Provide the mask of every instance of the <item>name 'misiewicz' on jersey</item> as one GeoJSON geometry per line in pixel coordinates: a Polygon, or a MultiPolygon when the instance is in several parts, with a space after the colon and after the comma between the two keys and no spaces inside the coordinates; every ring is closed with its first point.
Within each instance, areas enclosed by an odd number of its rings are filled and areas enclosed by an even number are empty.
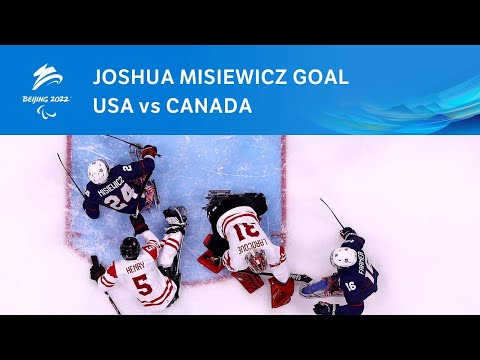
{"type": "Polygon", "coordinates": [[[142,248],[136,260],[117,260],[112,262],[104,274],[98,279],[98,286],[104,291],[110,289],[119,281],[135,294],[139,302],[145,307],[155,310],[163,310],[167,307],[174,297],[177,290],[177,287],[173,280],[163,275],[160,271],[157,266],[170,266],[179,248],[183,236],[180,231],[165,235],[161,242],[149,229],[141,234],[147,242],[142,248]]]}
{"type": "Polygon", "coordinates": [[[286,283],[290,277],[290,273],[286,258],[284,247],[273,244],[261,227],[259,221],[257,214],[253,208],[248,206],[240,206],[229,210],[219,217],[216,226],[219,235],[229,241],[229,249],[225,251],[222,257],[222,262],[229,271],[238,271],[248,269],[248,264],[244,256],[252,249],[263,249],[272,273],[276,279],[282,283],[286,283]]]}
{"type": "Polygon", "coordinates": [[[349,247],[357,252],[357,262],[351,267],[338,269],[339,281],[340,287],[344,294],[347,305],[337,307],[336,315],[345,314],[355,315],[363,312],[364,306],[364,300],[378,289],[377,283],[378,271],[372,265],[362,249],[365,243],[363,238],[355,234],[349,234],[345,239],[341,247],[349,247]]]}
{"type": "Polygon", "coordinates": [[[145,159],[125,165],[120,164],[115,166],[110,170],[108,180],[103,184],[97,185],[90,181],[86,187],[85,196],[83,207],[88,216],[93,219],[97,219],[100,213],[99,208],[100,205],[122,213],[131,214],[135,214],[138,206],[140,210],[145,204],[146,198],[139,194],[140,189],[131,181],[152,172],[155,168],[155,163],[153,158],[147,157],[145,159]]]}

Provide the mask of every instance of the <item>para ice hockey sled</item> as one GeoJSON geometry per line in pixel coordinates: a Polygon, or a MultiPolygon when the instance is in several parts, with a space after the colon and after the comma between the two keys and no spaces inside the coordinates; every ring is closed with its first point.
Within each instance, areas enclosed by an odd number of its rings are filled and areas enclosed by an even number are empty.
{"type": "MultiPolygon", "coordinates": [[[[149,210],[152,208],[152,204],[157,210],[160,203],[156,184],[154,179],[147,181],[145,188],[144,193],[147,199],[146,205],[142,210],[149,210]]],[[[134,161],[139,161],[143,158],[141,157],[143,146],[140,144],[136,144],[134,145],[129,145],[129,154],[133,162],[134,161]]],[[[139,187],[145,181],[146,175],[134,181],[139,187]]]]}
{"type": "Polygon", "coordinates": [[[325,277],[318,281],[300,286],[299,293],[302,297],[307,298],[318,298],[335,297],[339,297],[343,296],[343,292],[340,288],[338,282],[338,274],[333,274],[333,275],[325,277]]]}

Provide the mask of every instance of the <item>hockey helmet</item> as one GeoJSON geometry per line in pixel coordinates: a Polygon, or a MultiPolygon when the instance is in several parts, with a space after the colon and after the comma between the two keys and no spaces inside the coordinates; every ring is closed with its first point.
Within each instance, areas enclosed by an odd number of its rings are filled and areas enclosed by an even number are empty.
{"type": "Polygon", "coordinates": [[[140,245],[138,241],[135,237],[126,237],[122,242],[121,247],[120,245],[120,250],[122,257],[126,260],[136,260],[140,252],[140,245]]]}
{"type": "Polygon", "coordinates": [[[95,184],[98,185],[104,184],[108,180],[109,174],[109,170],[110,170],[108,165],[105,160],[99,159],[97,159],[92,161],[89,165],[88,170],[88,176],[90,181],[95,184]]]}
{"type": "Polygon", "coordinates": [[[267,261],[265,251],[262,249],[252,249],[245,255],[245,259],[249,267],[252,271],[256,273],[260,273],[265,271],[267,267],[267,261]]]}
{"type": "Polygon", "coordinates": [[[354,249],[347,247],[341,247],[336,249],[331,253],[330,257],[330,261],[333,266],[338,269],[351,267],[353,265],[357,262],[357,253],[354,249]]]}

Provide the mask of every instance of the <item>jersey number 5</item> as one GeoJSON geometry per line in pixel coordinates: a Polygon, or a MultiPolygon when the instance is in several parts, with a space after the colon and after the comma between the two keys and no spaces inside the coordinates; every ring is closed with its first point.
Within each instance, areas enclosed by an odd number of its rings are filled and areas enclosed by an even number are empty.
{"type": "Polygon", "coordinates": [[[144,282],[148,279],[147,278],[146,274],[142,274],[142,275],[135,277],[132,278],[133,281],[140,294],[145,296],[149,294],[153,291],[152,287],[147,283],[144,282]]]}
{"type": "Polygon", "coordinates": [[[121,210],[126,207],[128,203],[132,198],[135,199],[139,196],[138,195],[134,189],[129,186],[128,183],[124,183],[120,190],[121,190],[123,201],[120,200],[118,196],[114,195],[111,195],[105,198],[104,203],[111,208],[117,210],[121,210]]]}

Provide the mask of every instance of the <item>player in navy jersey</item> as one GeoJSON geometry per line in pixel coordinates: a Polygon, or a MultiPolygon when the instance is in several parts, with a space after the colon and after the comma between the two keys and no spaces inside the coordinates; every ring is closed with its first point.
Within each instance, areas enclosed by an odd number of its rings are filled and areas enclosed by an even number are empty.
{"type": "Polygon", "coordinates": [[[333,292],[337,295],[343,293],[347,304],[345,305],[332,304],[321,301],[314,306],[314,312],[318,315],[362,315],[364,308],[364,300],[378,289],[377,282],[378,272],[372,265],[362,249],[365,243],[364,239],[356,234],[352,228],[346,227],[339,232],[344,241],[341,247],[336,249],[331,253],[330,258],[331,264],[339,271],[330,277],[327,277],[330,281],[327,292],[321,283],[325,278],[318,282],[307,285],[300,289],[300,295],[307,298],[316,297],[325,297],[330,296],[333,292]],[[334,283],[332,287],[332,278],[334,283]]]}
{"type": "Polygon", "coordinates": [[[136,161],[126,165],[119,164],[110,169],[108,165],[104,160],[98,159],[91,162],[88,168],[89,183],[86,185],[85,198],[83,204],[83,208],[88,216],[93,219],[99,218],[100,214],[100,205],[127,214],[136,214],[138,205],[138,212],[145,208],[147,200],[144,194],[138,194],[141,190],[137,180],[153,172],[155,168],[155,163],[154,159],[157,154],[157,149],[155,146],[147,145],[142,149],[142,160],[136,161]]]}

